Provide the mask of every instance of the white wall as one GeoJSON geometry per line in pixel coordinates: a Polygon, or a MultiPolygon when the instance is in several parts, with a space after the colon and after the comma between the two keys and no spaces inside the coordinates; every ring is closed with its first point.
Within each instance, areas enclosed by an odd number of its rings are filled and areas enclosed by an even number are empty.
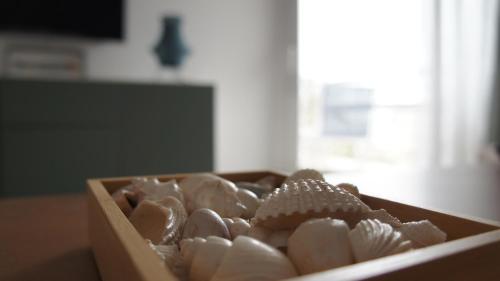
{"type": "Polygon", "coordinates": [[[151,51],[159,36],[162,15],[175,14],[182,16],[182,32],[191,53],[181,71],[182,80],[186,83],[214,84],[216,93],[215,140],[216,169],[227,171],[255,169],[272,169],[291,170],[295,162],[296,78],[293,66],[293,51],[296,45],[296,1],[278,0],[214,0],[210,1],[194,0],[128,0],[127,5],[125,42],[114,42],[86,43],[87,71],[89,79],[100,79],[149,81],[161,79],[172,82],[173,72],[160,69],[151,51]]]}

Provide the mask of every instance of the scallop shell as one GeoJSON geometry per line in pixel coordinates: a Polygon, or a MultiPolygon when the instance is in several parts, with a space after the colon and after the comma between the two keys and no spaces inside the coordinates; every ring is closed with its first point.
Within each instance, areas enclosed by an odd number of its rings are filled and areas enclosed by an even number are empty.
{"type": "Polygon", "coordinates": [[[193,210],[200,208],[208,208],[218,213],[222,217],[241,217],[246,212],[246,208],[238,198],[237,195],[237,188],[231,183],[225,180],[213,179],[215,180],[209,180],[203,181],[197,189],[195,194],[191,202],[193,210]]]}
{"type": "Polygon", "coordinates": [[[259,206],[260,205],[260,201],[258,197],[252,192],[248,190],[240,188],[238,188],[238,190],[236,194],[238,198],[246,209],[242,215],[245,218],[252,218],[255,214],[256,210],[259,206]]]}
{"type": "Polygon", "coordinates": [[[189,277],[190,281],[209,281],[215,273],[221,263],[224,256],[227,251],[232,245],[232,241],[218,237],[210,236],[205,239],[198,238],[196,241],[192,239],[182,240],[181,243],[181,253],[184,253],[187,257],[188,261],[187,265],[189,269],[189,277]]]}
{"type": "Polygon", "coordinates": [[[158,202],[147,200],[142,201],[132,213],[129,219],[136,229],[145,239],[149,239],[155,244],[164,244],[175,243],[180,237],[182,232],[182,228],[187,218],[187,214],[182,204],[174,197],[169,196],[158,202]]]}
{"type": "Polygon", "coordinates": [[[184,281],[188,281],[188,269],[180,253],[179,249],[177,245],[154,245],[150,240],[146,240],[149,246],[160,258],[164,263],[164,264],[179,280],[184,281]]]}
{"type": "Polygon", "coordinates": [[[303,223],[293,232],[288,241],[288,256],[297,268],[301,275],[317,272],[342,266],[352,264],[354,261],[349,239],[349,228],[345,221],[327,218],[313,219],[303,223]]]}
{"type": "Polygon", "coordinates": [[[140,201],[145,200],[157,201],[162,199],[168,196],[174,197],[184,204],[184,197],[182,192],[179,186],[175,180],[173,180],[166,182],[161,182],[156,178],[137,178],[133,180],[133,185],[135,189],[140,195],[140,201]]]}
{"type": "Polygon", "coordinates": [[[247,236],[254,238],[271,246],[278,249],[283,252],[287,251],[288,238],[289,238],[293,231],[291,230],[272,230],[264,227],[252,226],[248,231],[247,236]]]}
{"type": "Polygon", "coordinates": [[[319,171],[312,169],[302,169],[293,173],[285,179],[284,183],[301,180],[307,179],[311,179],[316,180],[325,181],[325,180],[323,176],[319,171]]]}
{"type": "Polygon", "coordinates": [[[359,222],[353,230],[349,234],[349,236],[354,255],[357,262],[361,262],[381,257],[404,252],[410,250],[412,247],[412,243],[408,240],[406,240],[400,232],[394,229],[388,224],[375,220],[368,219],[359,222]]]}
{"type": "Polygon", "coordinates": [[[350,225],[355,225],[360,219],[362,215],[371,209],[358,198],[351,194],[340,188],[319,180],[307,179],[283,184],[280,188],[276,189],[264,199],[251,222],[255,226],[264,226],[273,229],[291,229],[296,227],[303,222],[309,219],[314,218],[330,217],[344,220],[350,225]]]}
{"type": "Polygon", "coordinates": [[[236,280],[240,281],[253,280],[278,280],[290,278],[297,276],[297,272],[290,260],[278,250],[250,237],[244,236],[239,236],[233,242],[233,244],[227,251],[220,265],[211,280],[216,281],[222,280],[227,281],[236,280]]]}
{"type": "Polygon", "coordinates": [[[336,185],[337,186],[344,189],[352,194],[357,197],[360,198],[360,194],[357,186],[349,183],[341,183],[336,185]]]}
{"type": "Polygon", "coordinates": [[[187,238],[200,237],[204,238],[210,236],[217,236],[230,239],[230,234],[228,229],[226,225],[220,216],[215,212],[209,209],[204,208],[195,210],[189,217],[186,222],[184,226],[184,230],[182,236],[183,239],[187,238]]]}
{"type": "Polygon", "coordinates": [[[233,219],[227,218],[223,218],[223,220],[229,230],[231,238],[231,239],[235,239],[237,236],[242,235],[247,235],[248,232],[250,228],[250,224],[245,220],[241,218],[231,218],[233,219]]]}
{"type": "Polygon", "coordinates": [[[446,233],[441,230],[433,224],[428,220],[421,220],[423,221],[410,222],[402,224],[402,225],[396,229],[401,232],[406,239],[410,240],[415,248],[419,248],[428,246],[440,243],[445,242],[447,237],[446,233]]]}

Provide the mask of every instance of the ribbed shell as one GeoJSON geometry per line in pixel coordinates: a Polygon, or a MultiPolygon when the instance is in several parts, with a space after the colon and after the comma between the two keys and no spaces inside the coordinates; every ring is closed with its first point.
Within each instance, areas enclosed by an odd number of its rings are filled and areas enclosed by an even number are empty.
{"type": "Polygon", "coordinates": [[[290,183],[288,182],[297,181],[303,179],[311,179],[325,181],[325,180],[323,176],[319,171],[312,169],[302,169],[293,173],[285,179],[284,183],[290,183]]]}
{"type": "Polygon", "coordinates": [[[355,217],[360,217],[360,214],[370,211],[370,208],[359,199],[350,193],[340,188],[320,180],[306,179],[291,182],[283,184],[280,188],[276,189],[264,199],[252,220],[252,225],[261,225],[275,229],[283,229],[295,227],[307,219],[317,217],[323,217],[340,218],[345,219],[342,215],[351,214],[355,217]],[[342,213],[341,217],[335,216],[342,213]],[[294,215],[299,214],[299,216],[294,215]]]}
{"type": "Polygon", "coordinates": [[[441,230],[433,224],[428,220],[418,221],[405,223],[397,229],[402,233],[404,237],[412,241],[415,248],[419,248],[428,246],[440,243],[445,242],[447,237],[446,233],[441,230]]]}
{"type": "Polygon", "coordinates": [[[353,230],[349,234],[349,236],[354,256],[357,262],[361,262],[407,251],[411,249],[412,245],[410,241],[405,239],[402,234],[394,229],[388,224],[375,220],[367,219],[359,222],[353,230]]]}

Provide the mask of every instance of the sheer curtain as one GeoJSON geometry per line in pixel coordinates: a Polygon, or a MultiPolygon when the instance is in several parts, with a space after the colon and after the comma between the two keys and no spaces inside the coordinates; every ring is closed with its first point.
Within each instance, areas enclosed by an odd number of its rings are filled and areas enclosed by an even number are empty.
{"type": "Polygon", "coordinates": [[[498,0],[436,0],[433,4],[433,47],[431,51],[432,66],[431,79],[433,80],[431,94],[433,113],[431,120],[433,129],[433,142],[431,156],[432,162],[440,166],[454,166],[478,163],[480,153],[487,143],[489,120],[489,105],[492,99],[497,46],[496,42],[498,9],[498,0]]]}

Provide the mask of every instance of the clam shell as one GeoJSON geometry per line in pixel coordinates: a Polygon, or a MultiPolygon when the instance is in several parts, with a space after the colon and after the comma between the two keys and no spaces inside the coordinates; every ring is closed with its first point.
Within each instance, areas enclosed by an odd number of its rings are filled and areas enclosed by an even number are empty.
{"type": "Polygon", "coordinates": [[[259,206],[260,205],[260,201],[258,197],[252,192],[248,190],[240,188],[238,188],[237,194],[236,192],[237,197],[246,209],[243,213],[241,217],[248,218],[252,218],[255,214],[256,210],[259,206]]]}
{"type": "Polygon", "coordinates": [[[359,198],[360,198],[360,194],[357,186],[349,183],[340,183],[335,186],[337,186],[344,189],[355,196],[359,198]]]}
{"type": "Polygon", "coordinates": [[[284,183],[301,180],[307,179],[311,179],[316,180],[325,181],[325,180],[323,176],[319,171],[312,169],[302,169],[293,173],[285,179],[284,183]]]}
{"type": "Polygon", "coordinates": [[[179,280],[184,281],[188,281],[188,269],[180,253],[179,249],[177,245],[154,245],[151,241],[147,240],[147,242],[150,247],[160,258],[164,263],[164,264],[179,280]]]}
{"type": "Polygon", "coordinates": [[[227,281],[236,280],[240,281],[253,280],[280,280],[297,276],[296,270],[290,260],[278,250],[250,237],[244,236],[238,236],[233,242],[233,244],[227,251],[220,265],[211,280],[216,281],[223,280],[227,281]]]}
{"type": "Polygon", "coordinates": [[[288,240],[288,249],[287,254],[300,273],[302,275],[321,271],[346,265],[352,264],[354,261],[349,240],[349,228],[345,221],[326,218],[320,219],[312,219],[301,224],[293,233],[288,240]]]}
{"type": "Polygon", "coordinates": [[[234,184],[225,180],[214,179],[212,180],[204,180],[197,189],[191,203],[194,210],[201,208],[208,208],[218,213],[222,217],[241,217],[246,212],[246,208],[237,197],[237,189],[234,184]]]}
{"type": "Polygon", "coordinates": [[[401,232],[406,239],[410,240],[415,248],[419,248],[428,246],[440,243],[445,242],[447,237],[446,233],[441,230],[433,224],[428,220],[421,220],[423,221],[410,222],[402,224],[402,225],[396,229],[401,232]]]}
{"type": "MultiPolygon", "coordinates": [[[[181,241],[181,249],[185,248],[189,248],[189,264],[188,262],[189,270],[189,280],[194,281],[207,281],[211,279],[221,263],[226,252],[232,245],[232,241],[218,237],[210,236],[206,239],[200,240],[197,242],[191,239],[181,241]]],[[[186,249],[183,253],[187,253],[186,249]]]]}
{"type": "Polygon", "coordinates": [[[288,239],[293,231],[291,230],[274,230],[263,227],[251,226],[248,231],[247,236],[254,238],[269,245],[282,251],[282,252],[286,252],[287,248],[288,239]]]}
{"type": "Polygon", "coordinates": [[[409,240],[405,239],[401,233],[393,228],[388,224],[375,220],[367,219],[359,222],[353,230],[349,234],[349,236],[354,255],[357,262],[361,262],[381,257],[404,252],[409,250],[412,248],[412,244],[409,240]]]}
{"type": "Polygon", "coordinates": [[[183,239],[188,238],[200,237],[204,238],[210,236],[217,236],[229,239],[231,237],[228,229],[226,225],[220,216],[215,212],[209,209],[196,209],[189,217],[186,222],[184,226],[184,230],[182,236],[183,239]]]}
{"type": "Polygon", "coordinates": [[[237,236],[242,235],[247,235],[248,232],[250,228],[250,224],[245,220],[241,218],[231,218],[233,219],[227,218],[223,218],[224,223],[225,223],[228,228],[230,233],[231,239],[235,239],[237,236]]]}
{"type": "Polygon", "coordinates": [[[360,219],[362,214],[370,211],[370,208],[358,198],[342,189],[335,186],[319,180],[306,179],[283,184],[280,188],[276,189],[264,199],[250,223],[254,225],[267,227],[273,229],[291,229],[296,227],[303,222],[309,219],[314,218],[330,217],[344,220],[350,225],[355,225],[360,219]]]}

